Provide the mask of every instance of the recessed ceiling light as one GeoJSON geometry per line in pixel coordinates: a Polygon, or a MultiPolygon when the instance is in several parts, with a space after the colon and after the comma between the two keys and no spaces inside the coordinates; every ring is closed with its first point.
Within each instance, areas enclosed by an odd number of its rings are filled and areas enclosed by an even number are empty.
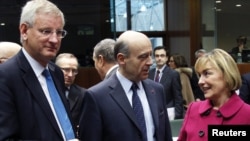
{"type": "Polygon", "coordinates": [[[243,5],[239,4],[234,5],[237,7],[241,7],[243,5]]]}
{"type": "Polygon", "coordinates": [[[216,0],[216,3],[222,3],[222,1],[220,0],[216,0]]]}
{"type": "Polygon", "coordinates": [[[140,9],[141,12],[143,12],[147,11],[147,7],[144,5],[142,5],[140,9]]]}
{"type": "Polygon", "coordinates": [[[5,26],[5,23],[0,23],[1,26],[5,26]]]}

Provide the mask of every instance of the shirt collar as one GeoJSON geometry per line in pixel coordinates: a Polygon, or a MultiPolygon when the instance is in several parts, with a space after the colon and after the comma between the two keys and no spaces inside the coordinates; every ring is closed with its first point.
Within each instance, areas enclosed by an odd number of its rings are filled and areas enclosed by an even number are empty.
{"type": "MultiPolygon", "coordinates": [[[[224,118],[228,118],[232,116],[241,108],[244,103],[244,102],[240,100],[240,99],[235,92],[226,103],[221,107],[220,107],[218,111],[219,111],[224,118]]],[[[199,106],[199,114],[206,114],[204,115],[209,114],[213,107],[211,101],[207,99],[208,100],[202,101],[200,108],[199,106]]]]}

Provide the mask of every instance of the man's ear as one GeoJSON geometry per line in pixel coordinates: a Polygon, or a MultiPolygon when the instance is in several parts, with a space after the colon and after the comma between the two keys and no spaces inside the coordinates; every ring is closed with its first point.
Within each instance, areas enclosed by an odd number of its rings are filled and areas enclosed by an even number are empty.
{"type": "Polygon", "coordinates": [[[98,62],[102,68],[105,64],[105,61],[103,56],[101,55],[99,55],[98,58],[98,62]]]}
{"type": "Polygon", "coordinates": [[[27,35],[28,25],[24,23],[23,23],[19,26],[21,38],[24,40],[27,40],[28,36],[27,35]]]}
{"type": "Polygon", "coordinates": [[[117,60],[118,64],[125,64],[125,55],[122,53],[118,53],[117,56],[117,60]]]}

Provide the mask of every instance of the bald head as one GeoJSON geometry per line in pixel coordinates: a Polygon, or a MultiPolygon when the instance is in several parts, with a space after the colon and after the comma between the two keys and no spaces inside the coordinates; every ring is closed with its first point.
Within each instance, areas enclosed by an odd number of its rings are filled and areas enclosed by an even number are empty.
{"type": "Polygon", "coordinates": [[[0,63],[2,63],[6,61],[8,59],[12,57],[16,54],[17,54],[17,53],[21,48],[22,47],[18,44],[13,42],[0,42],[0,63]]]}
{"type": "Polygon", "coordinates": [[[120,35],[114,48],[114,54],[117,60],[119,67],[118,71],[125,77],[133,82],[138,82],[147,78],[148,78],[148,72],[152,63],[152,57],[151,59],[152,51],[152,45],[150,39],[144,34],[139,32],[133,31],[126,31],[120,35]]]}
{"type": "Polygon", "coordinates": [[[135,31],[127,31],[123,33],[122,33],[119,37],[117,41],[118,42],[124,42],[128,44],[134,44],[151,43],[149,39],[145,34],[135,31]]]}

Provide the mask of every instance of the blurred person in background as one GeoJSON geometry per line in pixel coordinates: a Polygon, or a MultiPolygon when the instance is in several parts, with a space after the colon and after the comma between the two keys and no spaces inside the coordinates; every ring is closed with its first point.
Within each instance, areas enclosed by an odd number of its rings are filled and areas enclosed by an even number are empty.
{"type": "Polygon", "coordinates": [[[193,71],[190,66],[189,68],[187,62],[184,56],[180,54],[174,54],[170,56],[169,61],[169,66],[170,68],[175,70],[175,71],[179,72],[180,76],[181,85],[182,89],[182,94],[184,102],[184,108],[186,109],[191,102],[195,101],[194,95],[193,92],[191,85],[190,79],[191,79],[193,72],[193,71]]]}
{"type": "Polygon", "coordinates": [[[79,64],[77,59],[73,54],[69,53],[61,53],[56,57],[55,64],[60,67],[64,74],[64,81],[66,89],[65,94],[69,102],[71,115],[72,115],[73,123],[76,129],[78,130],[76,132],[78,135],[79,121],[82,110],[83,100],[86,90],[86,89],[74,83],[76,77],[78,73],[79,64]]]}
{"type": "Polygon", "coordinates": [[[102,80],[105,79],[109,78],[111,75],[115,74],[116,70],[117,70],[118,66],[116,59],[114,56],[114,48],[116,41],[112,39],[107,38],[102,40],[99,43],[98,42],[94,48],[93,55],[94,65],[96,69],[102,80]]]}
{"type": "Polygon", "coordinates": [[[17,54],[20,50],[22,47],[18,44],[13,42],[9,42],[5,41],[7,42],[0,42],[0,64],[4,63],[6,61],[10,58],[17,54]]]}
{"type": "Polygon", "coordinates": [[[245,36],[241,36],[243,35],[239,36],[236,40],[237,44],[237,46],[232,48],[230,52],[229,52],[236,62],[238,61],[238,59],[237,61],[238,57],[242,57],[242,50],[246,49],[250,49],[246,46],[247,42],[247,37],[245,36]]]}
{"type": "Polygon", "coordinates": [[[154,48],[153,53],[155,59],[156,67],[157,68],[151,68],[149,72],[149,79],[151,79],[163,85],[165,91],[165,95],[164,95],[166,103],[166,108],[168,109],[170,118],[171,120],[175,119],[179,119],[183,118],[183,99],[181,91],[182,89],[181,85],[180,76],[178,72],[169,68],[167,64],[166,64],[168,60],[169,54],[168,50],[166,50],[164,46],[158,46],[154,48]],[[171,109],[175,110],[174,111],[173,114],[171,109]]]}

